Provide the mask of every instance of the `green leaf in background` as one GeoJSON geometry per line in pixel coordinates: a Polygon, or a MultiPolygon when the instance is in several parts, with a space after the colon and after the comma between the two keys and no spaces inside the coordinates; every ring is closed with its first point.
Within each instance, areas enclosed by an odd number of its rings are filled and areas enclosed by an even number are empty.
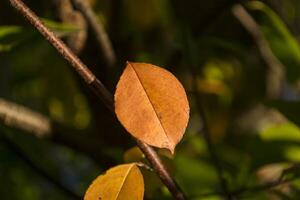
{"type": "Polygon", "coordinates": [[[211,195],[213,196],[204,197],[200,197],[192,198],[192,200],[221,200],[222,198],[220,196],[216,195],[211,195]]]}
{"type": "Polygon", "coordinates": [[[283,124],[276,124],[272,126],[265,129],[259,133],[260,137],[265,141],[285,141],[296,142],[300,142],[300,129],[295,124],[291,123],[285,123],[283,124]]]}
{"type": "Polygon", "coordinates": [[[14,35],[18,34],[18,35],[22,32],[22,28],[19,26],[0,26],[0,53],[2,52],[6,52],[11,50],[17,43],[17,41],[7,41],[7,38],[14,35]]]}
{"type": "Polygon", "coordinates": [[[286,123],[280,124],[276,124],[270,127],[268,127],[259,133],[260,136],[263,141],[269,141],[290,142],[283,145],[282,146],[282,153],[284,156],[288,161],[299,162],[300,160],[300,131],[299,127],[292,123],[288,122],[286,123]]]}
{"type": "Polygon", "coordinates": [[[262,29],[264,35],[269,43],[272,50],[275,55],[282,63],[286,68],[285,68],[288,80],[292,83],[299,79],[300,75],[300,49],[299,45],[297,41],[284,23],[280,18],[273,10],[263,3],[259,1],[252,1],[247,4],[248,8],[253,11],[257,11],[259,15],[259,20],[257,20],[262,29]]]}
{"type": "Polygon", "coordinates": [[[65,36],[71,33],[75,32],[79,30],[79,28],[71,24],[62,23],[58,22],[48,19],[42,19],[43,23],[50,29],[60,36],[65,36]]]}
{"type": "Polygon", "coordinates": [[[278,100],[276,101],[266,102],[266,106],[267,105],[271,107],[275,108],[281,112],[284,116],[297,125],[300,126],[300,117],[299,119],[300,113],[300,102],[298,101],[282,101],[278,100]]]}
{"type": "Polygon", "coordinates": [[[207,192],[211,192],[218,181],[216,173],[213,166],[209,163],[205,161],[197,159],[198,158],[192,158],[185,154],[180,154],[178,153],[174,159],[175,165],[177,170],[176,171],[176,179],[177,179],[179,183],[187,193],[188,194],[194,196],[200,195],[207,192]]]}
{"type": "Polygon", "coordinates": [[[0,26],[0,39],[1,39],[6,36],[9,35],[21,32],[22,30],[23,29],[19,26],[0,26]]]}

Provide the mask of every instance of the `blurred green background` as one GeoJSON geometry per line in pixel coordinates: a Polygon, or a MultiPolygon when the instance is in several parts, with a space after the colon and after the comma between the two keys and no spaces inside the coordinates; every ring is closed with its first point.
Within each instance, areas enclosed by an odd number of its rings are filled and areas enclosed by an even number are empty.
{"type": "MultiPolygon", "coordinates": [[[[83,22],[79,23],[72,16],[72,12],[79,13],[75,10],[60,8],[56,0],[40,1],[24,0],[44,21],[46,25],[67,43],[113,93],[118,79],[124,68],[126,61],[147,62],[163,67],[175,74],[185,87],[190,101],[191,112],[189,125],[183,139],[176,149],[175,156],[171,157],[162,150],[160,153],[164,161],[188,197],[195,200],[202,199],[216,200],[223,199],[222,187],[211,149],[215,152],[228,190],[234,193],[234,199],[300,199],[300,177],[298,164],[300,157],[300,0],[237,1],[233,0],[86,0],[96,13],[108,34],[116,54],[117,61],[112,67],[107,64],[92,29],[83,22]],[[203,114],[205,115],[212,144],[210,149],[203,135],[203,114]],[[274,187],[268,183],[277,183],[285,180],[285,184],[274,187]]],[[[2,200],[73,199],[82,196],[93,179],[110,167],[126,162],[144,161],[134,142],[124,131],[120,124],[104,105],[99,103],[94,95],[81,79],[48,42],[11,7],[8,0],[1,0],[0,5],[0,192],[2,200]],[[23,128],[8,120],[5,114],[16,110],[15,115],[21,117],[25,107],[44,116],[52,128],[37,135],[36,130],[23,128]]],[[[143,170],[146,183],[145,199],[173,199],[166,189],[160,182],[154,173],[143,170]]]]}

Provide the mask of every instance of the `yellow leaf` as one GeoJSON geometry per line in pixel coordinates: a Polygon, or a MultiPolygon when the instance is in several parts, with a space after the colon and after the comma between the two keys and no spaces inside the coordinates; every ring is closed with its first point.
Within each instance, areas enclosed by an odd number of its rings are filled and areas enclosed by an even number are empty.
{"type": "Polygon", "coordinates": [[[117,166],[110,169],[103,175],[101,175],[94,180],[87,190],[83,200],[138,200],[142,200],[144,195],[144,182],[143,177],[139,169],[134,162],[130,164],[126,164],[117,166]]]}
{"type": "Polygon", "coordinates": [[[128,63],[118,83],[115,95],[115,111],[119,120],[129,133],[140,140],[150,145],[161,148],[168,148],[173,154],[176,145],[182,138],[188,122],[189,116],[189,106],[186,94],[183,87],[174,75],[164,69],[150,64],[142,63],[128,63]]]}

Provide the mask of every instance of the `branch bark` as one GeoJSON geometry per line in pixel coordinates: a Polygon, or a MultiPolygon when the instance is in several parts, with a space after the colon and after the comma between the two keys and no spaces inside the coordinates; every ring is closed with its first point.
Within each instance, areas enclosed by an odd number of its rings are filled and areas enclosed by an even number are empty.
{"type": "MultiPolygon", "coordinates": [[[[11,4],[15,8],[46,38],[56,49],[71,65],[78,73],[82,77],[86,83],[91,89],[114,115],[114,103],[112,94],[105,87],[95,76],[67,46],[52,32],[48,29],[34,13],[24,4],[22,0],[10,0],[11,4]]],[[[169,190],[175,199],[184,200],[185,196],[174,180],[166,169],[156,152],[148,145],[136,139],[138,145],[148,159],[151,164],[163,182],[169,190]]]]}

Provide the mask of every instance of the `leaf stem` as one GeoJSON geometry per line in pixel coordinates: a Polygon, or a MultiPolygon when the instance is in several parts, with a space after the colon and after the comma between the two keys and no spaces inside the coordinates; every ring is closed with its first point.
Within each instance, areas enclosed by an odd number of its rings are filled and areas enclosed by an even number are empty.
{"type": "Polygon", "coordinates": [[[167,187],[175,199],[180,200],[185,200],[186,198],[184,194],[180,189],[177,183],[173,179],[170,175],[166,168],[163,164],[161,160],[153,148],[141,141],[137,139],[138,140],[136,140],[139,147],[143,152],[145,155],[147,159],[152,165],[154,169],[159,176],[162,181],[167,187]]]}
{"type": "MultiPolygon", "coordinates": [[[[22,0],[10,0],[11,4],[15,8],[46,38],[54,47],[71,65],[84,80],[86,83],[111,112],[114,113],[114,103],[112,94],[107,90],[105,86],[101,83],[82,61],[52,32],[43,24],[36,14],[32,11],[24,4],[22,0]]],[[[156,171],[162,181],[176,200],[184,200],[185,197],[182,191],[171,176],[157,154],[152,147],[136,139],[137,144],[151,164],[156,171]]]]}

